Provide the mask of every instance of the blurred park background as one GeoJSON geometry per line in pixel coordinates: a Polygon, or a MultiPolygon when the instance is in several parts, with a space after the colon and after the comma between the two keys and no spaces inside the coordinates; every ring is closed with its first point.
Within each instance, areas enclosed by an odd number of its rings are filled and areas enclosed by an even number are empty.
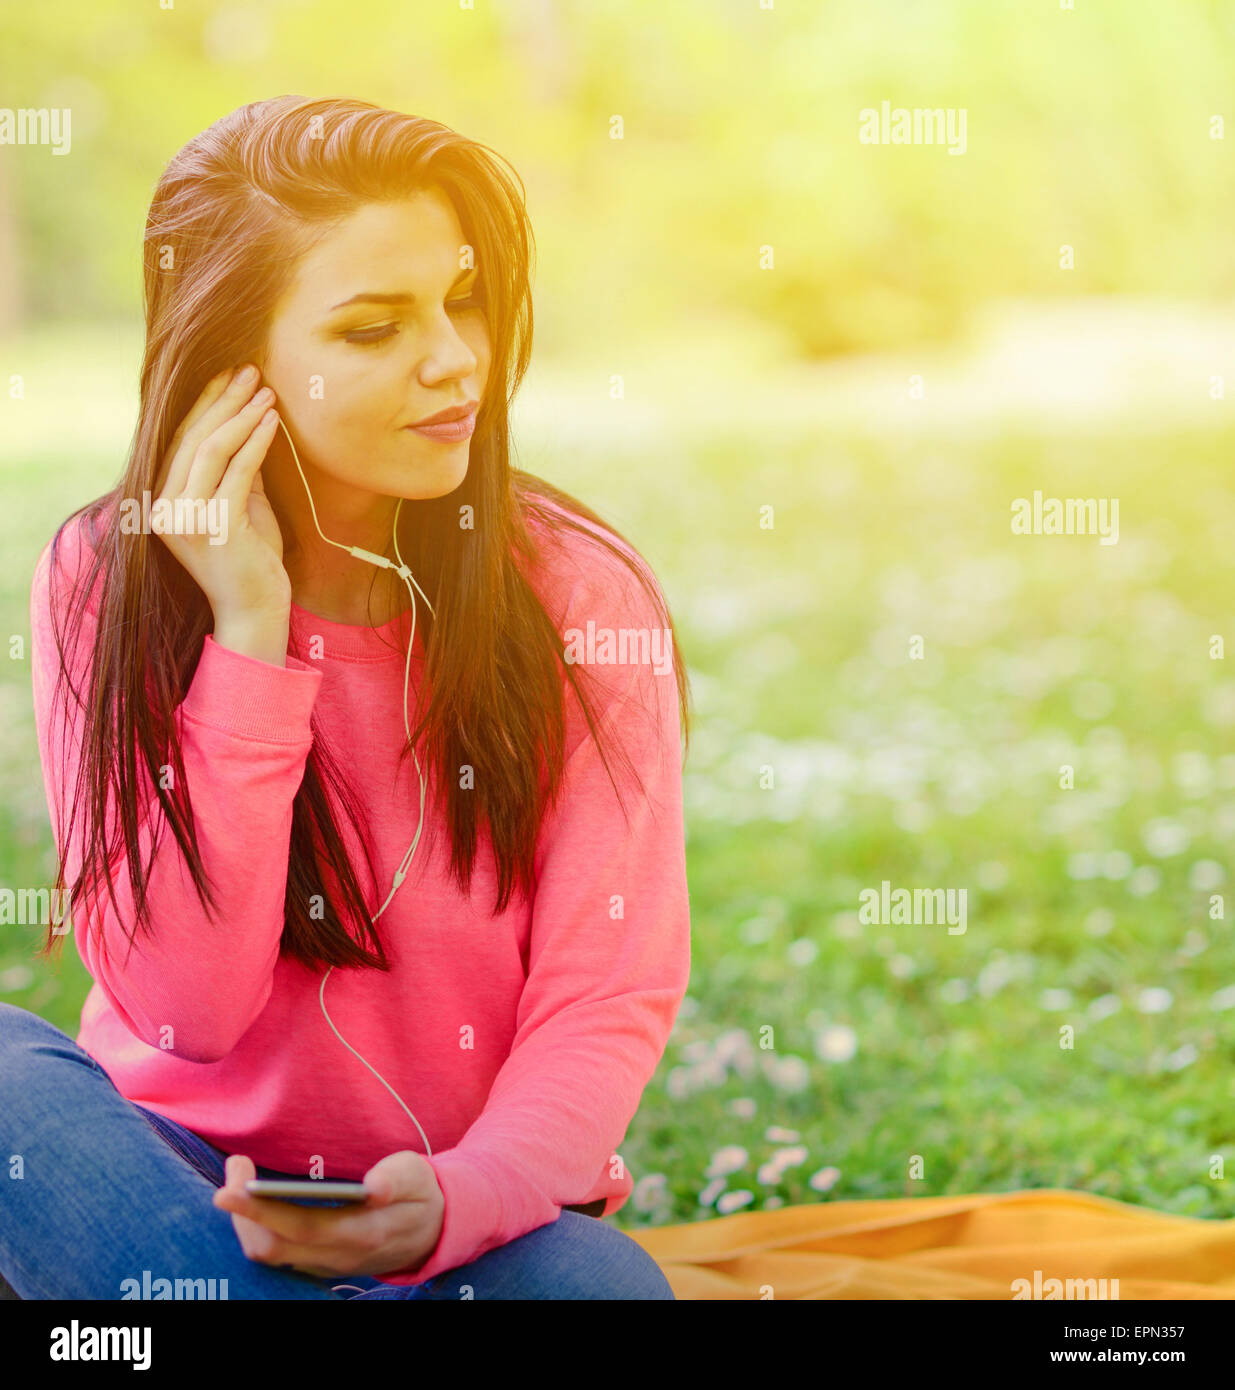
{"type": "MultiPolygon", "coordinates": [[[[1235,661],[1233,613],[1235,326],[1235,6],[1216,0],[1129,6],[1125,0],[875,0],[477,1],[475,8],[416,0],[247,0],[243,3],[59,0],[0,14],[0,92],[11,107],[71,107],[72,151],[0,146],[0,636],[28,635],[28,587],[37,553],[69,510],[109,488],[121,469],[135,415],[141,336],[140,237],[153,182],[181,143],[236,105],[284,92],[355,96],[438,119],[499,150],[523,177],[538,242],[535,362],[516,416],[517,463],[580,496],[638,544],[662,579],[692,676],[696,722],[686,776],[695,969],[674,1036],[622,1150],[638,1185],[618,1224],[658,1223],[828,1199],[1072,1187],[1184,1214],[1235,1216],[1235,1099],[1235,967],[1230,845],[1235,834],[1235,661]],[[1011,502],[1034,495],[1120,499],[1119,540],[1011,534],[1011,502]],[[968,930],[861,923],[859,892],[891,884],[968,889],[968,930]],[[967,148],[860,144],[859,112],[881,104],[966,110],[967,148]]],[[[55,871],[24,657],[0,662],[0,885],[46,884],[55,871]]],[[[73,1033],[89,981],[71,945],[56,968],[34,959],[35,929],[7,925],[0,936],[0,995],[73,1033]]]]}

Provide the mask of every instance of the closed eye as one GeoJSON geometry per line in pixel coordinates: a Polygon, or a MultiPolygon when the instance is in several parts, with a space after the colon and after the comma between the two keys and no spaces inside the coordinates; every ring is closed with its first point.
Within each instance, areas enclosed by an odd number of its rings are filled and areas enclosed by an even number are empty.
{"type": "MultiPolygon", "coordinates": [[[[398,323],[387,323],[349,332],[343,335],[344,339],[350,343],[364,346],[377,344],[386,341],[399,331],[398,323]]],[[[454,310],[484,309],[484,294],[475,288],[470,295],[453,300],[447,301],[447,307],[454,310]]]]}
{"type": "Polygon", "coordinates": [[[346,341],[360,345],[371,345],[385,340],[398,331],[396,324],[389,323],[368,329],[352,331],[343,335],[346,341]]]}

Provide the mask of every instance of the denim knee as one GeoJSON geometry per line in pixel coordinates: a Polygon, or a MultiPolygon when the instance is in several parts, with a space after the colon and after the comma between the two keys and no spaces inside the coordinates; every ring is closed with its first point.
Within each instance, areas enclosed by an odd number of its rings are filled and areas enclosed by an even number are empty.
{"type": "Polygon", "coordinates": [[[613,1301],[674,1301],[674,1293],[659,1266],[636,1241],[617,1228],[579,1213],[562,1210],[557,1219],[494,1249],[471,1262],[439,1274],[418,1287],[417,1293],[403,1295],[442,1301],[460,1298],[613,1301]]]}
{"type": "Polygon", "coordinates": [[[624,1296],[642,1301],[675,1301],[676,1297],[668,1280],[657,1262],[636,1242],[623,1232],[617,1231],[630,1248],[630,1267],[627,1277],[627,1285],[630,1291],[624,1296]]]}
{"type": "Polygon", "coordinates": [[[15,1005],[0,1001],[0,1048],[12,1038],[53,1035],[64,1039],[67,1035],[39,1015],[15,1005]]]}
{"type": "Polygon", "coordinates": [[[648,1301],[675,1301],[672,1288],[656,1261],[626,1233],[596,1218],[563,1211],[554,1225],[560,1227],[565,1223],[571,1226],[568,1254],[553,1270],[557,1296],[562,1298],[609,1299],[648,1301]],[[596,1272],[602,1271],[598,1281],[596,1272]]]}
{"type": "Polygon", "coordinates": [[[35,1013],[5,1002],[0,1002],[0,1069],[26,1050],[30,1042],[40,1039],[51,1041],[55,1037],[63,1041],[66,1035],[35,1013]]]}
{"type": "Polygon", "coordinates": [[[11,1004],[0,1002],[0,1082],[8,1082],[13,1091],[13,1099],[17,1099],[28,1084],[31,1071],[45,1058],[75,1061],[106,1074],[103,1068],[62,1031],[38,1015],[11,1004]]]}

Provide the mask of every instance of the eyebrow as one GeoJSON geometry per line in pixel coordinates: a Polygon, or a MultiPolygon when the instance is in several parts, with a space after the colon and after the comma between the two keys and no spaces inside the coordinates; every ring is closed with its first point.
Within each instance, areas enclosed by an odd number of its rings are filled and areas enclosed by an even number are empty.
{"type": "MultiPolygon", "coordinates": [[[[415,302],[415,296],[409,293],[362,292],[333,306],[331,311],[353,304],[363,302],[396,305],[406,305],[415,302]]],[[[463,269],[449,287],[453,289],[462,281],[476,272],[476,266],[463,269]]]]}

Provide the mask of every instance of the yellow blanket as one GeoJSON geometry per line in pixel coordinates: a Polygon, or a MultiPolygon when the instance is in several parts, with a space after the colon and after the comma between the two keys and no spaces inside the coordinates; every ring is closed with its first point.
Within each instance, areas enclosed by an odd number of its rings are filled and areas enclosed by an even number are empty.
{"type": "Polygon", "coordinates": [[[1235,1220],[1209,1220],[1169,1215],[1081,1192],[1047,1189],[996,1194],[815,1203],[627,1232],[659,1263],[679,1300],[800,1299],[890,1300],[1000,1300],[1095,1295],[1131,1299],[1235,1299],[1235,1220]],[[1066,1285],[1065,1280],[1108,1282],[1066,1285]]]}

